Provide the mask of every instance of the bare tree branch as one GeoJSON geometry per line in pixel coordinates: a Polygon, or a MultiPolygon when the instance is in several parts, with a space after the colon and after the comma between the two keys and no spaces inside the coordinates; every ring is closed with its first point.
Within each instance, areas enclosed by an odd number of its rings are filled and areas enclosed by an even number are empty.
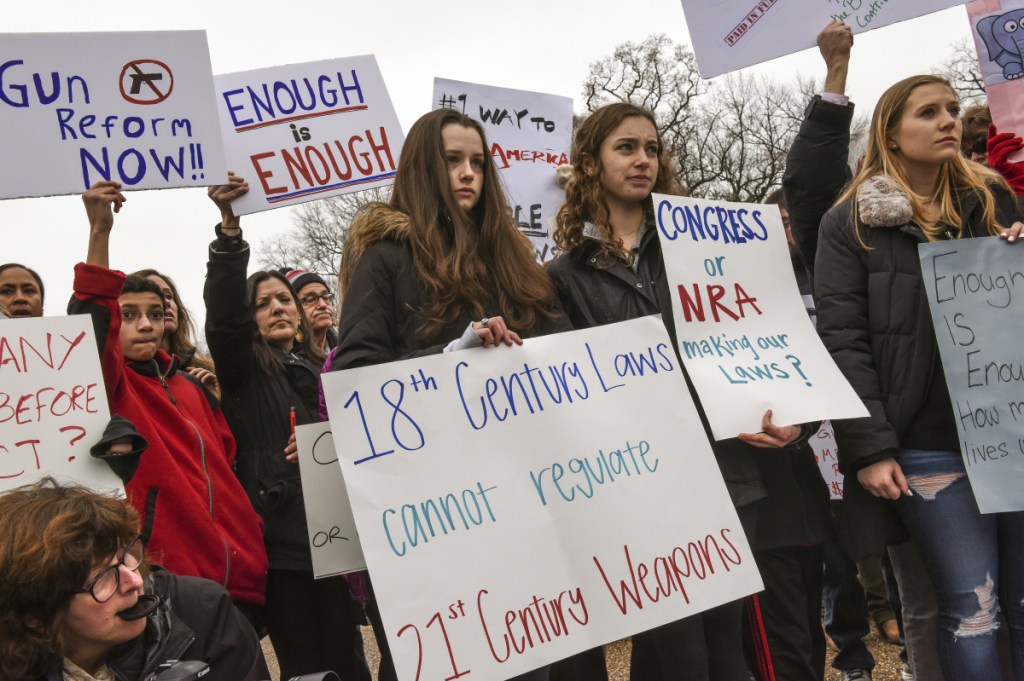
{"type": "Polygon", "coordinates": [[[965,38],[951,45],[951,56],[943,63],[937,72],[949,80],[964,107],[975,104],[983,104],[987,101],[983,77],[973,42],[965,38]]]}
{"type": "Polygon", "coordinates": [[[384,187],[317,200],[302,204],[292,210],[292,229],[259,242],[260,264],[265,268],[296,267],[320,274],[335,289],[341,254],[350,224],[356,213],[364,204],[374,201],[387,201],[390,197],[391,187],[384,187]]]}

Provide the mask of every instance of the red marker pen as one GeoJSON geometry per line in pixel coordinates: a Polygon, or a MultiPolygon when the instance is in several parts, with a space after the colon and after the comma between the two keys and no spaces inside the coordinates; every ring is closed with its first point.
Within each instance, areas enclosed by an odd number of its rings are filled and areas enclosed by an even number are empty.
{"type": "Polygon", "coordinates": [[[296,420],[296,415],[294,406],[290,407],[289,416],[291,434],[293,435],[295,434],[296,420]]]}

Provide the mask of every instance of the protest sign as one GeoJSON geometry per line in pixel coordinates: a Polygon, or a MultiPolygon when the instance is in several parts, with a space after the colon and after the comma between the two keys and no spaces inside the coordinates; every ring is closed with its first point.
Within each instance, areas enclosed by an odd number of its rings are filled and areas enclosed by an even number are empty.
{"type": "Polygon", "coordinates": [[[109,419],[107,400],[91,318],[85,315],[0,321],[0,491],[34,482],[48,474],[64,481],[74,481],[99,491],[122,490],[122,484],[105,463],[90,457],[89,448],[99,441],[109,419]]]}
{"type": "Polygon", "coordinates": [[[778,206],[732,203],[654,194],[654,204],[666,268],[680,353],[706,412],[716,440],[762,431],[762,416],[771,408],[775,425],[787,425],[824,419],[868,416],[867,411],[818,338],[798,290],[778,206]]]}
{"type": "Polygon", "coordinates": [[[992,513],[1024,510],[1024,376],[1024,362],[1020,351],[1024,314],[1024,268],[1018,246],[1011,247],[997,237],[927,243],[919,247],[923,277],[940,354],[961,442],[962,454],[980,512],[992,513]]]}
{"type": "Polygon", "coordinates": [[[529,339],[520,347],[479,348],[323,375],[332,431],[350,434],[335,442],[399,678],[508,678],[575,653],[727,602],[760,589],[759,575],[662,322],[653,316],[598,328],[529,339]]]}
{"type": "Polygon", "coordinates": [[[817,433],[809,439],[809,443],[814,453],[816,461],[832,500],[838,500],[843,498],[844,475],[839,471],[838,456],[838,448],[836,444],[834,431],[830,421],[826,420],[822,424],[817,433]]]}
{"type": "Polygon", "coordinates": [[[295,432],[306,517],[310,543],[314,575],[317,579],[365,569],[366,565],[359,542],[344,480],[338,463],[329,422],[296,426],[295,432]]]}
{"type": "Polygon", "coordinates": [[[564,192],[557,184],[555,170],[560,164],[568,164],[572,138],[572,98],[451,80],[435,77],[433,95],[434,107],[455,109],[479,121],[484,128],[494,163],[498,168],[519,228],[532,242],[539,263],[552,259],[554,244],[552,237],[555,216],[564,199],[564,192]]]}
{"type": "Polygon", "coordinates": [[[250,192],[231,203],[236,214],[242,215],[317,199],[392,184],[404,137],[374,56],[360,56],[274,67],[215,76],[217,104],[229,166],[248,181],[250,192]]]}
{"type": "Polygon", "coordinates": [[[101,179],[121,182],[124,189],[147,189],[222,184],[228,179],[213,96],[213,82],[206,36],[204,31],[165,32],[10,34],[0,35],[0,149],[0,198],[29,197],[82,192],[101,179]]]}
{"type": "MultiPolygon", "coordinates": [[[[966,5],[985,86],[985,92],[993,121],[1000,131],[1024,135],[1024,58],[1021,51],[1024,44],[1024,27],[1020,26],[1024,18],[1024,3],[1020,0],[974,0],[966,5]]],[[[1008,158],[1013,162],[1024,158],[1024,152],[1016,152],[1008,158]]]]}
{"type": "Polygon", "coordinates": [[[845,21],[856,34],[962,4],[957,0],[909,0],[902,3],[886,0],[790,0],[681,0],[701,76],[709,78],[802,50],[815,45],[817,35],[830,20],[845,21]]]}

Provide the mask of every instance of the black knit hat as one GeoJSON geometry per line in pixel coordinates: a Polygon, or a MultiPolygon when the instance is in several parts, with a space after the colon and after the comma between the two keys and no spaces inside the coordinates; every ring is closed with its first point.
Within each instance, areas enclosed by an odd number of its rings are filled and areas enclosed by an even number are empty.
{"type": "Polygon", "coordinates": [[[286,267],[281,267],[278,271],[285,276],[297,296],[298,292],[308,284],[317,283],[321,284],[330,292],[330,288],[320,275],[301,269],[293,269],[286,267]]]}

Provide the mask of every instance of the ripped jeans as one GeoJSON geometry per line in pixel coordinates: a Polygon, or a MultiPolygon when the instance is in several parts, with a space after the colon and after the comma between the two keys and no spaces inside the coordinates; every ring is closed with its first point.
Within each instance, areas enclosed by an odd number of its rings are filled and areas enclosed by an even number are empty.
{"type": "Polygon", "coordinates": [[[1024,680],[1024,511],[983,515],[979,512],[960,452],[902,449],[898,460],[914,496],[901,498],[897,505],[900,514],[918,545],[923,561],[935,587],[938,606],[937,643],[940,664],[945,678],[957,681],[993,681],[1001,678],[995,633],[999,625],[999,612],[1001,607],[1011,628],[1013,670],[1016,681],[1024,680]]]}

